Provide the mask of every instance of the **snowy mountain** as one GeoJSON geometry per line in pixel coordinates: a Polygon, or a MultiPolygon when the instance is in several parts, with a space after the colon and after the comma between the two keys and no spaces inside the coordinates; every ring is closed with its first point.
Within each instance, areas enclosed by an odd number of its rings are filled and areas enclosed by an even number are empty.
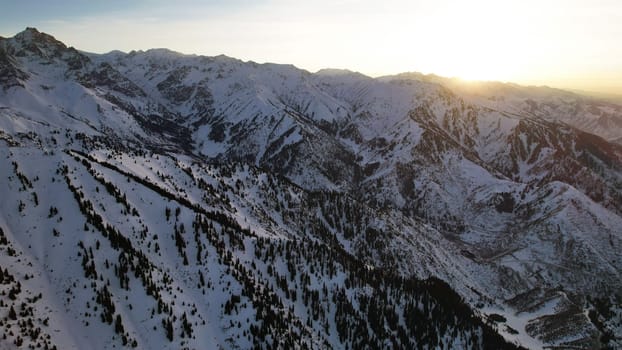
{"type": "Polygon", "coordinates": [[[572,92],[541,86],[531,86],[527,87],[509,83],[489,82],[466,82],[459,79],[452,79],[431,75],[425,75],[418,73],[405,73],[398,76],[424,81],[437,83],[448,88],[465,99],[484,106],[509,113],[538,117],[553,122],[562,122],[584,131],[600,136],[608,141],[620,144],[622,132],[622,111],[619,98],[598,99],[572,92]]]}
{"type": "Polygon", "coordinates": [[[351,71],[323,70],[313,74],[293,66],[244,62],[224,56],[211,57],[184,55],[164,49],[92,54],[69,48],[51,36],[29,28],[11,38],[0,39],[0,215],[0,349],[27,345],[63,348],[337,348],[542,348],[548,346],[602,348],[622,346],[622,145],[622,106],[558,90],[491,83],[469,86],[447,79],[411,73],[374,79],[351,71]]]}

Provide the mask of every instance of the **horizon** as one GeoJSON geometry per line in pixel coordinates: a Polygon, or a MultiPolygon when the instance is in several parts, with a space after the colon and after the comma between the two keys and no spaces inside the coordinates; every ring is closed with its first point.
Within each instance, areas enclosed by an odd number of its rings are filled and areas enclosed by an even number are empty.
{"type": "Polygon", "coordinates": [[[54,4],[26,2],[6,4],[4,14],[0,16],[0,36],[10,37],[28,27],[34,27],[79,50],[97,53],[165,48],[185,54],[216,56],[222,54],[242,60],[263,63],[290,64],[310,72],[326,69],[345,69],[376,77],[412,72],[471,81],[495,81],[530,86],[544,86],[591,94],[622,96],[622,49],[616,42],[622,34],[622,6],[611,0],[593,2],[582,0],[563,1],[555,0],[540,5],[534,0],[520,2],[511,1],[500,4],[487,0],[479,0],[468,4],[447,0],[431,4],[393,0],[385,7],[366,1],[341,0],[333,3],[323,1],[320,5],[300,4],[285,0],[261,0],[207,1],[181,0],[172,5],[162,1],[137,1],[128,5],[120,1],[83,3],[78,0],[63,0],[54,4]]]}

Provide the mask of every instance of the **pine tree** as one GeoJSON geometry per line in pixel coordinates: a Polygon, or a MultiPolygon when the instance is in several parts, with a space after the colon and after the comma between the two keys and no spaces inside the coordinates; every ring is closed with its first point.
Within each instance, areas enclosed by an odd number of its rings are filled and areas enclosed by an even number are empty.
{"type": "Polygon", "coordinates": [[[166,323],[166,327],[165,325],[166,331],[166,335],[170,342],[171,341],[172,343],[173,339],[173,326],[171,320],[167,318],[166,323]]]}
{"type": "Polygon", "coordinates": [[[117,314],[115,322],[115,332],[119,334],[123,334],[124,332],[124,328],[122,322],[121,316],[118,314],[117,314]]]}
{"type": "Polygon", "coordinates": [[[14,306],[11,306],[9,312],[8,317],[12,320],[17,320],[17,315],[13,307],[14,306]]]}

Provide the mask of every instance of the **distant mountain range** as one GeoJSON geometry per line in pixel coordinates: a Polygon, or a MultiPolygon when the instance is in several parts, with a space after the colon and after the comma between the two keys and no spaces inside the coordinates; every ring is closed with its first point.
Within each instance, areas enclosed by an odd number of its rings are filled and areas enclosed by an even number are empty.
{"type": "Polygon", "coordinates": [[[622,104],[561,90],[492,82],[470,83],[419,73],[373,78],[355,72],[327,69],[313,74],[290,65],[258,64],[224,56],[210,57],[181,54],[164,49],[100,54],[83,53],[31,27],[0,41],[0,349],[28,346],[63,349],[135,347],[149,349],[354,348],[405,349],[622,348],[622,104]]]}

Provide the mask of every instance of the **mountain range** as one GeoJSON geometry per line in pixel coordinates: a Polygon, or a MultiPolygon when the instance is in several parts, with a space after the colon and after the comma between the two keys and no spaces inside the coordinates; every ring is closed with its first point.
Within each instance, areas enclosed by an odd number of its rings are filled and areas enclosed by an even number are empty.
{"type": "Polygon", "coordinates": [[[612,348],[622,347],[622,111],[620,104],[557,89],[492,82],[469,83],[416,72],[373,78],[356,72],[328,69],[313,73],[292,66],[246,62],[225,56],[211,57],[181,54],[166,49],[98,54],[82,52],[30,27],[10,38],[0,38],[0,297],[0,349],[19,347],[70,349],[119,347],[189,349],[393,348],[397,349],[612,348]]]}

